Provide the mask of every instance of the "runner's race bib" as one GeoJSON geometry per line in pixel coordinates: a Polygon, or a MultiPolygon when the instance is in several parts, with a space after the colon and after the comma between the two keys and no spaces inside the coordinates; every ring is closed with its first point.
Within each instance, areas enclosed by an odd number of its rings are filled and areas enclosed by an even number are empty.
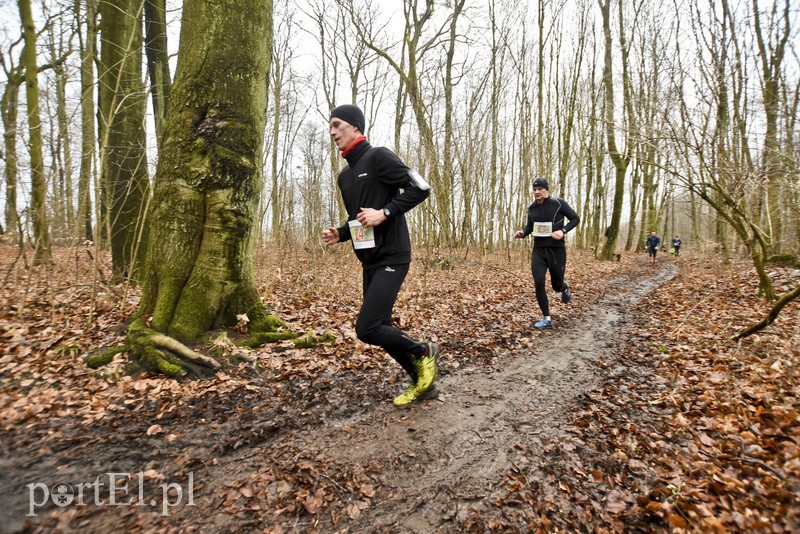
{"type": "Polygon", "coordinates": [[[366,228],[357,220],[348,221],[350,228],[353,245],[355,250],[364,249],[375,248],[374,232],[374,228],[366,228]]]}
{"type": "Polygon", "coordinates": [[[532,232],[535,237],[551,237],[553,222],[534,222],[533,225],[533,232],[532,232]]]}

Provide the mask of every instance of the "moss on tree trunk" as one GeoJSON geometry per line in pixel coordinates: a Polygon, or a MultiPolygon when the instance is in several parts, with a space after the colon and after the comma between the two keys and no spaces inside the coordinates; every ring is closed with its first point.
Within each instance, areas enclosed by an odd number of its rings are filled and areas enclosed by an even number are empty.
{"type": "Polygon", "coordinates": [[[155,332],[165,334],[183,342],[197,342],[211,330],[236,325],[238,314],[248,314],[251,333],[275,332],[283,323],[267,313],[256,288],[253,270],[253,242],[258,196],[262,186],[261,151],[265,121],[267,81],[271,42],[271,2],[262,0],[200,0],[185,4],[176,77],[170,97],[149,220],[151,224],[142,298],[136,320],[129,331],[128,342],[134,358],[144,365],[176,377],[198,371],[183,358],[153,342],[155,332]],[[149,330],[144,321],[151,318],[149,330]]]}

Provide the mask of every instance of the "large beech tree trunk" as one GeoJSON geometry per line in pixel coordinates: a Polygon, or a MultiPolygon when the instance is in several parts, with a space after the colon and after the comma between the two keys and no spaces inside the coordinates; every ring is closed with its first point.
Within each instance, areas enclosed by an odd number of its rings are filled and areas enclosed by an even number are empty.
{"type": "Polygon", "coordinates": [[[142,297],[137,318],[129,331],[128,342],[138,360],[173,376],[187,372],[187,362],[180,353],[154,341],[153,330],[185,342],[196,341],[211,329],[235,325],[238,314],[248,314],[251,332],[271,330],[277,320],[267,315],[256,289],[253,270],[253,238],[257,220],[257,203],[262,185],[261,152],[266,116],[266,97],[272,38],[272,0],[195,0],[184,5],[177,70],[164,127],[164,136],[157,167],[151,208],[149,244],[142,297]],[[144,321],[151,316],[150,330],[144,321]]]}

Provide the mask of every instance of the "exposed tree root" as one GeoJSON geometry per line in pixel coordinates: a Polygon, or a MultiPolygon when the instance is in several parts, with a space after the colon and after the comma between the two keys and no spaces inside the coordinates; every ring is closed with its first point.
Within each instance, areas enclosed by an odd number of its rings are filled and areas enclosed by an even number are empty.
{"type": "MultiPolygon", "coordinates": [[[[193,350],[176,339],[146,326],[143,319],[136,319],[129,327],[125,345],[102,350],[87,356],[85,360],[89,366],[96,369],[111,362],[114,356],[120,352],[129,351],[131,360],[144,369],[157,371],[179,380],[209,377],[215,373],[222,365],[219,360],[193,350]]],[[[273,315],[264,314],[250,325],[248,336],[238,344],[251,348],[278,341],[298,338],[301,334],[294,332],[277,330],[286,326],[279,318],[273,315]]],[[[320,343],[334,341],[335,337],[327,333],[322,336],[315,336],[310,332],[295,343],[299,347],[312,347],[320,343]]]]}
{"type": "Polygon", "coordinates": [[[319,344],[332,342],[336,340],[335,336],[327,332],[319,336],[315,335],[311,329],[305,335],[294,340],[294,345],[298,348],[312,348],[318,346],[319,344]]]}
{"type": "Polygon", "coordinates": [[[85,356],[84,360],[90,368],[97,369],[110,363],[117,354],[127,351],[127,346],[123,345],[119,346],[109,347],[91,353],[85,356]]]}
{"type": "Polygon", "coordinates": [[[132,358],[145,368],[159,371],[178,380],[207,377],[213,375],[222,365],[215,359],[201,354],[191,349],[173,338],[147,328],[141,320],[136,320],[130,327],[126,341],[132,358]]]}
{"type": "Polygon", "coordinates": [[[249,325],[248,331],[248,335],[239,345],[250,348],[255,348],[265,344],[284,340],[297,338],[300,334],[295,332],[287,331],[277,331],[287,326],[276,315],[264,314],[249,325]]]}
{"type": "Polygon", "coordinates": [[[255,348],[265,344],[288,339],[294,339],[298,337],[298,333],[294,332],[251,332],[241,343],[241,345],[250,348],[255,348]]]}

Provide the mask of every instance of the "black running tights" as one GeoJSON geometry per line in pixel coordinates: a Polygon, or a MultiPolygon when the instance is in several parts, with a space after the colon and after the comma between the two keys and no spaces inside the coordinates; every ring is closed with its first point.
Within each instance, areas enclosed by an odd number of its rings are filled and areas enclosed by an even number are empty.
{"type": "Polygon", "coordinates": [[[549,304],[546,287],[546,274],[549,269],[550,277],[552,287],[554,291],[559,292],[563,291],[563,286],[566,263],[566,248],[534,247],[532,255],[531,268],[535,286],[535,290],[537,301],[544,317],[550,315],[549,304]]]}
{"type": "Polygon", "coordinates": [[[356,334],[359,340],[372,345],[379,345],[391,355],[416,383],[417,374],[413,364],[415,357],[424,353],[425,347],[422,343],[408,336],[401,330],[392,325],[392,317],[393,307],[403,282],[409,270],[409,264],[382,266],[363,271],[363,303],[356,322],[356,334]]]}

